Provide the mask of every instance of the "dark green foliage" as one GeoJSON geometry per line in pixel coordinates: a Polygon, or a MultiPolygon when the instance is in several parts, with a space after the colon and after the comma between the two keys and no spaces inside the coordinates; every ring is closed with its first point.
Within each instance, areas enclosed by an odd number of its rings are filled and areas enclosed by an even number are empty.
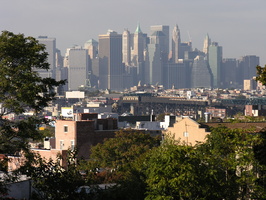
{"type": "Polygon", "coordinates": [[[139,200],[144,199],[146,186],[143,169],[143,163],[147,157],[145,155],[153,149],[159,146],[160,142],[159,138],[150,136],[149,134],[138,131],[130,130],[122,131],[122,130],[116,133],[115,138],[107,139],[103,144],[99,144],[91,148],[91,159],[88,166],[92,169],[99,168],[104,170],[103,172],[97,173],[92,177],[95,181],[95,183],[117,183],[117,187],[115,187],[110,190],[105,191],[101,194],[102,197],[98,199],[116,199],[139,200]]]}
{"type": "Polygon", "coordinates": [[[97,167],[107,168],[112,168],[117,170],[121,170],[125,169],[132,164],[132,162],[138,158],[144,153],[150,150],[154,147],[159,145],[160,143],[159,139],[152,137],[148,134],[138,131],[129,130],[127,131],[120,131],[116,133],[115,138],[108,139],[102,144],[97,145],[91,149],[91,159],[94,160],[97,167]]]}
{"type": "Polygon", "coordinates": [[[203,200],[210,199],[218,200],[225,199],[266,199],[265,177],[266,173],[265,154],[266,138],[265,133],[256,133],[252,130],[230,129],[222,126],[211,130],[211,134],[207,136],[207,141],[203,143],[199,143],[195,146],[190,146],[182,144],[178,144],[167,137],[160,147],[155,140],[138,133],[130,134],[120,130],[115,139],[109,139],[93,148],[92,160],[89,165],[91,169],[96,166],[108,169],[115,169],[115,171],[108,171],[93,174],[96,176],[89,176],[98,183],[107,182],[112,182],[118,184],[114,187],[104,191],[99,191],[98,195],[94,196],[95,199],[127,199],[131,200],[152,199],[178,199],[182,200],[199,199],[203,200]]]}
{"type": "Polygon", "coordinates": [[[264,67],[262,67],[258,65],[257,67],[256,65],[257,73],[256,81],[260,81],[263,85],[266,85],[266,68],[264,67]]]}
{"type": "Polygon", "coordinates": [[[265,166],[261,161],[266,159],[261,157],[265,151],[265,140],[261,134],[253,133],[251,130],[245,131],[238,129],[233,130],[223,127],[219,127],[212,130],[205,143],[194,146],[189,146],[177,145],[165,142],[162,146],[153,150],[144,163],[148,167],[144,168],[146,177],[147,189],[147,195],[145,199],[265,199],[266,192],[265,187],[265,166]]]}
{"type": "Polygon", "coordinates": [[[35,199],[49,199],[53,200],[70,199],[81,199],[81,196],[84,196],[84,194],[77,193],[77,189],[81,186],[85,186],[85,181],[82,176],[78,168],[78,164],[76,158],[76,151],[70,151],[69,149],[66,160],[66,166],[63,166],[62,163],[64,161],[60,155],[58,155],[57,161],[50,160],[46,160],[37,155],[34,156],[34,162],[31,158],[32,163],[29,165],[25,165],[21,170],[32,178],[32,184],[36,191],[33,195],[35,199]]]}
{"type": "Polygon", "coordinates": [[[54,87],[59,86],[66,81],[57,81],[51,78],[43,78],[35,71],[38,69],[49,70],[49,65],[47,61],[47,54],[45,51],[45,47],[32,37],[26,37],[22,34],[15,34],[4,30],[0,36],[0,154],[13,155],[19,152],[23,151],[25,155],[29,155],[29,148],[28,144],[29,140],[39,140],[44,136],[36,129],[36,125],[42,123],[42,119],[36,115],[55,97],[54,87]],[[35,115],[26,119],[14,120],[9,120],[6,116],[9,114],[21,114],[27,111],[32,111],[35,115]]]}

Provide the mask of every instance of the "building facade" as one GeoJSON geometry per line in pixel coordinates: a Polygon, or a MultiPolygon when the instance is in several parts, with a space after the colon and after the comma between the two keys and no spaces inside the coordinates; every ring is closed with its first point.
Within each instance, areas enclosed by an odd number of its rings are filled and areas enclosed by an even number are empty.
{"type": "Polygon", "coordinates": [[[117,32],[110,30],[104,35],[99,35],[99,88],[102,89],[119,90],[123,90],[124,88],[123,80],[124,70],[124,66],[122,62],[122,35],[117,33],[117,32]]]}

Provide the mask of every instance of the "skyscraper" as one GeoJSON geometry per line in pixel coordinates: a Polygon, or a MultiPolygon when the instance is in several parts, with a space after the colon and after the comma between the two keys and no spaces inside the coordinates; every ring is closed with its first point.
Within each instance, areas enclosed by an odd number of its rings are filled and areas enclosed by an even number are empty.
{"type": "Polygon", "coordinates": [[[239,68],[242,72],[242,79],[251,79],[255,76],[257,75],[256,72],[256,66],[259,65],[259,57],[258,57],[254,55],[246,55],[248,56],[243,56],[239,61],[239,68]]]}
{"type": "Polygon", "coordinates": [[[139,23],[135,31],[134,36],[134,40],[133,38],[134,44],[132,54],[132,63],[133,61],[134,65],[137,65],[138,62],[143,62],[144,58],[143,59],[144,45],[144,41],[145,43],[144,39],[143,34],[141,30],[139,23]]]}
{"type": "Polygon", "coordinates": [[[210,46],[209,45],[208,56],[208,62],[211,70],[213,83],[212,84],[213,87],[215,88],[219,88],[220,86],[221,77],[221,73],[222,55],[222,47],[217,45],[219,44],[216,42],[212,42],[210,46]]]}
{"type": "Polygon", "coordinates": [[[237,83],[237,62],[235,58],[226,58],[222,60],[221,73],[221,88],[240,88],[238,84],[237,83]]]}
{"type": "Polygon", "coordinates": [[[206,88],[210,88],[211,86],[211,74],[210,70],[208,66],[207,60],[205,60],[203,56],[197,56],[194,60],[192,67],[191,78],[191,87],[194,88],[202,87],[206,88]]]}
{"type": "Polygon", "coordinates": [[[207,34],[204,40],[203,47],[203,51],[207,56],[209,48],[209,47],[211,44],[211,39],[210,39],[208,34],[207,34]]]}
{"type": "Polygon", "coordinates": [[[164,36],[160,39],[162,40],[161,48],[163,55],[164,58],[165,56],[167,60],[169,53],[169,26],[165,25],[154,25],[150,27],[151,35],[153,35],[153,33],[157,31],[161,31],[162,32],[164,36]]]}
{"type": "Polygon", "coordinates": [[[120,90],[124,89],[123,78],[124,70],[124,66],[122,62],[122,35],[112,30],[108,30],[107,34],[103,35],[99,35],[99,86],[101,89],[120,90]]]}
{"type": "Polygon", "coordinates": [[[98,53],[98,42],[96,40],[92,39],[88,40],[87,42],[85,42],[84,46],[85,47],[83,48],[88,50],[88,54],[90,57],[90,59],[93,59],[97,57],[98,53]]]}
{"type": "Polygon", "coordinates": [[[131,53],[130,32],[128,30],[124,30],[123,34],[122,35],[122,54],[123,58],[122,62],[125,63],[126,66],[129,66],[131,62],[131,53]]]}
{"type": "Polygon", "coordinates": [[[145,38],[142,32],[139,23],[134,34],[133,41],[133,48],[131,58],[132,58],[131,61],[134,67],[135,66],[137,69],[137,81],[141,81],[142,83],[145,81],[144,58],[145,39],[145,38]]]}
{"type": "Polygon", "coordinates": [[[177,25],[175,25],[175,26],[172,33],[172,62],[174,63],[178,63],[178,59],[181,57],[180,54],[180,48],[181,42],[180,31],[177,25]]]}
{"type": "Polygon", "coordinates": [[[54,38],[49,38],[46,36],[39,36],[37,39],[39,42],[40,43],[45,45],[46,51],[48,54],[48,63],[50,64],[50,68],[49,70],[45,70],[39,69],[37,70],[41,77],[45,78],[47,77],[56,78],[56,74],[55,70],[56,66],[56,39],[54,38]]]}
{"type": "Polygon", "coordinates": [[[75,47],[67,50],[66,59],[68,59],[68,85],[68,89],[69,91],[73,90],[77,90],[81,87],[85,87],[88,86],[88,50],[80,47],[75,47]]]}
{"type": "Polygon", "coordinates": [[[186,73],[187,71],[186,66],[184,62],[180,62],[178,63],[168,63],[167,66],[167,70],[166,68],[167,74],[164,86],[164,88],[173,88],[173,87],[177,89],[184,88],[186,88],[186,82],[188,81],[186,77],[186,73]]]}

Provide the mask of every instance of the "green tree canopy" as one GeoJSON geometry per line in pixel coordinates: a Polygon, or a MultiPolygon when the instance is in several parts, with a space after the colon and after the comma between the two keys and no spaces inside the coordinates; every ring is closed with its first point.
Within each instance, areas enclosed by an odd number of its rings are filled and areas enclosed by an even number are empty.
{"type": "Polygon", "coordinates": [[[37,115],[55,96],[55,87],[62,85],[66,81],[57,81],[51,78],[42,78],[36,70],[38,69],[49,70],[49,65],[47,61],[47,53],[44,45],[40,44],[37,40],[32,37],[26,37],[22,34],[15,34],[4,30],[0,36],[0,154],[12,155],[16,152],[22,151],[29,153],[29,148],[28,143],[29,139],[40,139],[43,135],[36,129],[36,124],[41,123],[40,117],[37,119],[37,115]],[[18,115],[27,111],[33,111],[36,115],[23,120],[15,120],[8,118],[8,114],[13,114],[18,115]]]}
{"type": "Polygon", "coordinates": [[[144,162],[146,167],[144,167],[146,178],[145,178],[147,185],[146,199],[239,199],[265,199],[266,192],[265,187],[265,158],[263,158],[265,150],[265,137],[263,134],[255,133],[252,130],[246,131],[239,129],[230,129],[223,127],[213,128],[207,138],[207,142],[193,146],[177,145],[173,143],[166,142],[158,148],[154,149],[144,162]]]}
{"type": "Polygon", "coordinates": [[[266,85],[266,68],[264,67],[262,67],[258,65],[257,67],[256,65],[257,73],[256,81],[260,81],[263,85],[266,85]]]}

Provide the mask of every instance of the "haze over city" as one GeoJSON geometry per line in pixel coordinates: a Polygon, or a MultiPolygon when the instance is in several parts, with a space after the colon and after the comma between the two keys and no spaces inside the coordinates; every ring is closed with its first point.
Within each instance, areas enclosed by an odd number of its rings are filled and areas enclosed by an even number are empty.
{"type": "Polygon", "coordinates": [[[255,55],[260,57],[260,64],[264,66],[266,63],[266,41],[265,12],[266,0],[223,1],[213,0],[203,0],[199,1],[193,0],[188,1],[182,0],[176,1],[170,0],[166,1],[152,0],[141,1],[113,0],[88,1],[82,0],[72,1],[68,0],[62,1],[60,0],[56,1],[48,0],[44,1],[26,0],[22,1],[18,0],[7,1],[1,0],[0,15],[0,29],[11,31],[15,33],[22,33],[28,36],[37,37],[41,35],[45,35],[56,38],[57,47],[63,55],[67,48],[77,45],[83,45],[87,40],[92,39],[98,40],[98,35],[106,33],[109,28],[120,33],[126,28],[133,32],[139,22],[143,33],[150,33],[149,29],[151,25],[169,25],[171,31],[176,23],[180,27],[182,41],[187,41],[192,40],[192,47],[202,50],[204,37],[208,33],[212,40],[218,42],[223,48],[223,58],[238,58],[245,55],[255,55]]]}

